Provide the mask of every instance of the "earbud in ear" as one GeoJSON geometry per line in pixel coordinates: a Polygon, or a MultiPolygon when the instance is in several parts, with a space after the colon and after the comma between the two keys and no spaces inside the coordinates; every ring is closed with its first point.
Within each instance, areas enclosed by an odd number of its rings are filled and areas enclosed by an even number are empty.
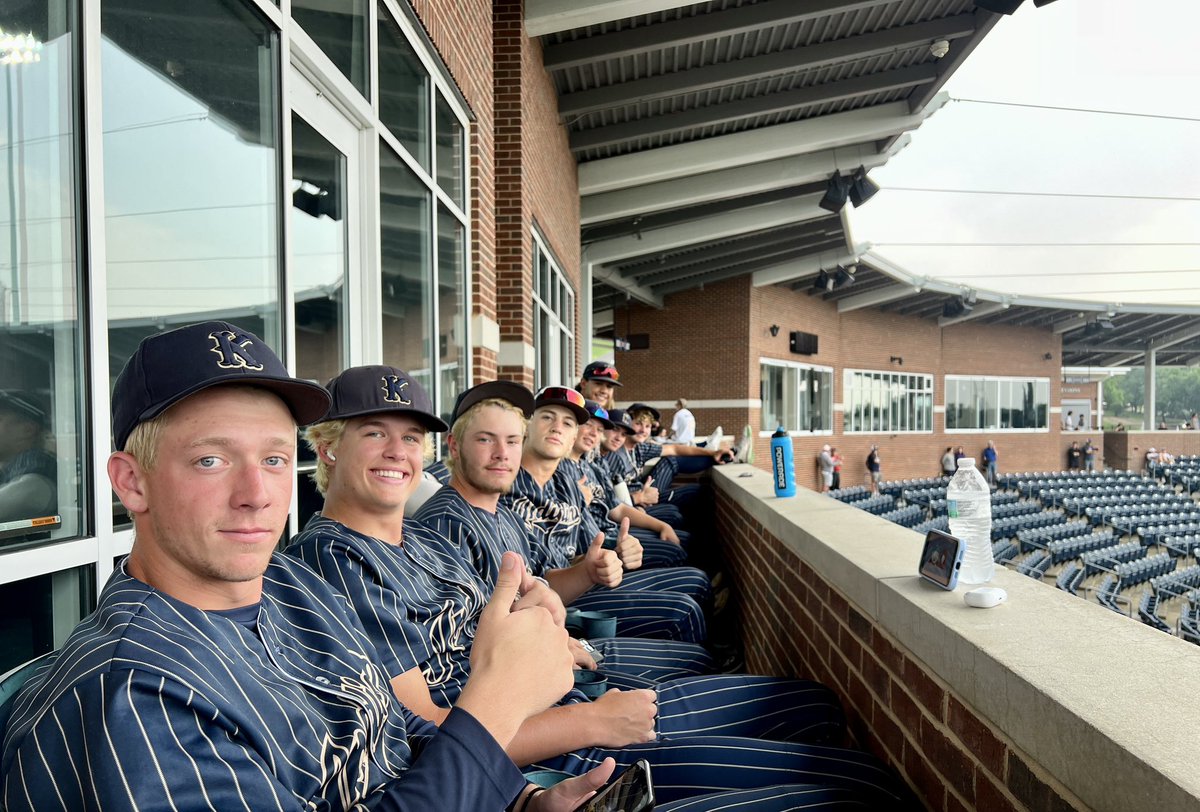
{"type": "Polygon", "coordinates": [[[327,450],[326,455],[329,461],[336,461],[336,455],[332,452],[327,450]]]}

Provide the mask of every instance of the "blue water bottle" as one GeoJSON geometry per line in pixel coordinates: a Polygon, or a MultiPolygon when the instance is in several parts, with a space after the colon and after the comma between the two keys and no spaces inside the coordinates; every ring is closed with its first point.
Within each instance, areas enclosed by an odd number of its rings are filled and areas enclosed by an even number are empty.
{"type": "Polygon", "coordinates": [[[796,492],[792,439],[781,425],[772,436],[771,443],[771,451],[775,493],[777,497],[787,497],[794,496],[796,492]]]}

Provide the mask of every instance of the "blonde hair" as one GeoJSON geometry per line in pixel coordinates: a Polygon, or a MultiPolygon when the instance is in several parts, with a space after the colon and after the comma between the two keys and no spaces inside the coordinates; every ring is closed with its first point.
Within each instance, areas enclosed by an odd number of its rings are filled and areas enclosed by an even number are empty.
{"type": "Polygon", "coordinates": [[[162,434],[168,422],[169,409],[152,418],[141,422],[137,424],[127,438],[123,451],[131,456],[136,460],[143,470],[150,471],[156,466],[158,446],[162,434]]]}
{"type": "MultiPolygon", "coordinates": [[[[523,411],[518,407],[506,400],[498,398],[488,398],[473,405],[465,412],[457,417],[450,429],[450,435],[454,438],[456,445],[461,445],[475,418],[483,408],[493,406],[500,408],[507,412],[517,415],[520,421],[522,436],[526,433],[528,421],[523,411]]],[[[453,458],[448,455],[444,461],[448,469],[453,470],[453,458]]]]}
{"type": "Polygon", "coordinates": [[[653,424],[654,420],[654,413],[647,408],[640,408],[629,412],[631,422],[639,422],[642,420],[646,420],[653,424]]]}
{"type": "MultiPolygon", "coordinates": [[[[336,452],[350,419],[329,420],[312,425],[304,430],[303,438],[317,458],[317,467],[310,476],[319,493],[322,497],[326,496],[330,480],[331,470],[327,460],[319,451],[320,447],[324,446],[328,452],[336,452]]],[[[434,459],[434,448],[431,432],[425,430],[422,455],[424,464],[434,459]]]]}

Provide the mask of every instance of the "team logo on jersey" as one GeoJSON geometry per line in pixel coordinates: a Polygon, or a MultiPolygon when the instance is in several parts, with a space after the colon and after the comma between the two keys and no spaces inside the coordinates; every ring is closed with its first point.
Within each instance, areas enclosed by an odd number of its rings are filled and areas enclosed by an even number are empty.
{"type": "Polygon", "coordinates": [[[382,378],[383,385],[382,388],[385,394],[384,400],[389,403],[407,406],[411,405],[411,400],[406,396],[404,391],[410,383],[406,380],[394,375],[389,375],[382,378]]]}
{"type": "Polygon", "coordinates": [[[210,349],[219,356],[218,367],[226,369],[244,369],[252,371],[260,371],[264,370],[264,365],[255,358],[249,349],[253,343],[254,339],[246,334],[226,330],[210,333],[208,337],[214,341],[214,347],[210,349]]]}

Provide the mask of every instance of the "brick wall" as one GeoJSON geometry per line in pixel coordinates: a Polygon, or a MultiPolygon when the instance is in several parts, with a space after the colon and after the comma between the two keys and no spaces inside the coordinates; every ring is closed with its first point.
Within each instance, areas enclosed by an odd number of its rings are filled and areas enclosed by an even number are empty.
{"type": "MultiPolygon", "coordinates": [[[[470,153],[471,245],[471,282],[472,314],[479,314],[497,321],[496,262],[495,113],[493,91],[493,30],[492,3],[481,0],[463,0],[453,3],[437,3],[430,0],[409,0],[437,51],[467,102],[475,119],[468,134],[470,153]]],[[[494,379],[497,371],[496,352],[492,349],[479,346],[480,336],[473,336],[472,356],[475,382],[494,379]]]]}
{"type": "Polygon", "coordinates": [[[1011,742],[821,576],[788,549],[722,491],[717,491],[718,528],[729,572],[737,588],[737,606],[749,673],[807,677],[823,682],[838,693],[847,712],[850,730],[857,742],[894,767],[932,810],[1086,810],[1086,806],[1047,774],[1011,742]]]}
{"type": "MultiPolygon", "coordinates": [[[[648,333],[651,349],[620,353],[616,360],[625,384],[619,395],[622,404],[638,400],[672,401],[681,395],[692,400],[757,400],[760,396],[760,358],[806,363],[833,368],[834,404],[844,404],[843,370],[854,369],[934,375],[934,405],[945,404],[944,374],[1049,377],[1051,409],[1058,407],[1062,369],[1043,355],[1061,356],[1061,340],[1049,330],[967,322],[942,329],[935,321],[868,309],[839,314],[835,304],[783,286],[753,287],[749,276],[666,297],[662,310],[635,304],[613,312],[617,334],[648,333]],[[818,352],[810,357],[790,353],[787,334],[795,329],[818,335],[818,352]],[[770,325],[779,325],[778,335],[770,336],[770,325]]],[[[821,487],[816,458],[825,442],[838,448],[846,460],[842,483],[861,484],[865,476],[865,459],[872,445],[879,445],[885,479],[930,477],[940,473],[940,457],[947,446],[962,446],[968,454],[978,456],[990,438],[996,442],[1001,471],[1062,470],[1065,466],[1065,448],[1057,414],[1051,412],[1047,433],[944,433],[944,414],[935,409],[932,434],[843,434],[843,413],[835,408],[832,432],[793,437],[798,485],[815,489],[821,487]]],[[[737,434],[745,423],[763,430],[759,408],[708,409],[694,405],[700,435],[721,424],[728,434],[737,434]]],[[[756,464],[768,468],[769,438],[756,438],[756,464]]]]}

